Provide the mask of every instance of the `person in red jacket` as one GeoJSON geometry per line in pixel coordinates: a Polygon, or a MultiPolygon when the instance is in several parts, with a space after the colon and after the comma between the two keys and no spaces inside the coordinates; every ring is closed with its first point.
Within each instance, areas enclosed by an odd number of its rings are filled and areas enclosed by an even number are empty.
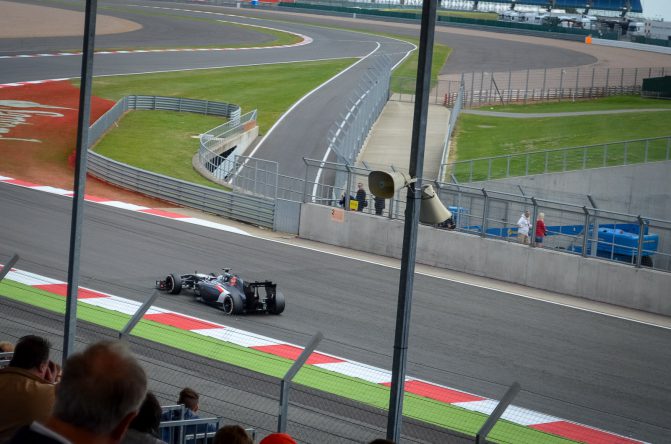
{"type": "Polygon", "coordinates": [[[538,220],[536,221],[535,230],[535,244],[539,247],[543,247],[544,236],[545,237],[547,233],[547,229],[544,220],[544,213],[540,212],[538,216],[538,220]]]}

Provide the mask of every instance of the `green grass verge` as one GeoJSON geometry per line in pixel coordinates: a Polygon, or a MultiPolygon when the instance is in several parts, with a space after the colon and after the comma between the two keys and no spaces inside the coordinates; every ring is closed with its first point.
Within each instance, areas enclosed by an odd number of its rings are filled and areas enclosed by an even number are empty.
{"type": "Polygon", "coordinates": [[[262,134],[292,105],[312,89],[340,72],[353,63],[354,59],[298,63],[288,65],[283,64],[217,69],[210,69],[164,73],[102,77],[95,77],[93,84],[93,95],[113,100],[117,100],[126,95],[155,95],[198,99],[233,103],[241,106],[244,113],[258,108],[258,127],[262,134]]]}
{"type": "MultiPolygon", "coordinates": [[[[669,136],[670,132],[671,111],[606,115],[518,119],[462,114],[456,128],[456,162],[497,156],[590,145],[600,145],[587,149],[582,148],[535,154],[527,156],[477,161],[457,164],[447,173],[454,174],[458,181],[473,181],[514,176],[628,164],[667,159],[667,139],[650,142],[647,146],[644,142],[616,143],[604,148],[604,144],[621,141],[669,136]]],[[[573,110],[583,110],[575,104],[573,110]]]]}
{"type": "Polygon", "coordinates": [[[637,96],[614,96],[610,97],[586,100],[555,102],[524,105],[518,104],[491,106],[486,106],[478,109],[487,111],[529,113],[544,113],[565,112],[588,111],[616,110],[627,109],[671,109],[671,101],[665,100],[648,99],[637,96]]]}
{"type": "MultiPolygon", "coordinates": [[[[414,51],[392,74],[391,83],[390,87],[393,93],[410,94],[415,94],[418,59],[418,51],[414,51]]],[[[435,44],[432,58],[431,79],[432,87],[436,84],[438,75],[445,64],[452,50],[447,45],[435,44]]],[[[418,41],[405,38],[404,40],[418,45],[418,41]]]]}
{"type": "MultiPolygon", "coordinates": [[[[211,359],[227,363],[281,379],[291,365],[292,361],[264,353],[143,319],[133,330],[133,335],[211,359]]],[[[383,409],[387,407],[389,398],[389,389],[381,385],[370,383],[311,366],[304,366],[296,376],[295,383],[383,409]]],[[[486,419],[485,415],[472,412],[415,395],[406,395],[404,399],[404,415],[474,436],[486,419]]],[[[6,280],[0,283],[0,294],[4,297],[61,314],[65,312],[65,298],[16,282],[6,280]]],[[[567,440],[504,421],[500,421],[489,436],[490,441],[501,442],[557,444],[572,442],[567,440]]],[[[130,316],[106,309],[79,302],[77,307],[78,319],[119,331],[129,320],[130,316]]]]}
{"type": "Polygon", "coordinates": [[[183,112],[134,110],[126,113],[115,128],[111,131],[93,148],[95,152],[133,166],[182,180],[214,188],[229,190],[229,188],[218,185],[208,180],[194,170],[192,166],[192,158],[199,148],[199,139],[194,137],[226,122],[226,119],[220,117],[183,112]]]}

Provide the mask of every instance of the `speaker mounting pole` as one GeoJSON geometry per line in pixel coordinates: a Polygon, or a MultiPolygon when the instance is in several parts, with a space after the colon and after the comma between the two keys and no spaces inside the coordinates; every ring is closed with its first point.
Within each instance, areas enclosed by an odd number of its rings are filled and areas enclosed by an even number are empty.
{"type": "Polygon", "coordinates": [[[409,328],[411,309],[419,216],[421,197],[424,156],[431,74],[431,69],[437,6],[437,0],[423,1],[420,37],[418,69],[417,74],[409,172],[411,177],[417,178],[417,182],[408,186],[405,217],[403,243],[395,335],[390,399],[387,428],[387,438],[395,442],[400,442],[402,418],[404,387],[406,371],[409,328]]]}

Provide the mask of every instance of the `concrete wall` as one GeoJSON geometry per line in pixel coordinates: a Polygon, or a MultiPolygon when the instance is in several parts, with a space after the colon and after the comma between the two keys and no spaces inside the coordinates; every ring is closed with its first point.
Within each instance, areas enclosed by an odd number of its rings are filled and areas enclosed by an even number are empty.
{"type": "MultiPolygon", "coordinates": [[[[671,286],[671,274],[583,257],[549,249],[539,249],[500,240],[485,239],[472,235],[420,226],[418,235],[417,262],[551,291],[665,315],[671,315],[671,298],[668,290],[671,286]]],[[[402,256],[403,222],[356,212],[346,212],[340,209],[312,204],[302,204],[299,237],[362,251],[397,258],[402,256]]]]}
{"type": "MultiPolygon", "coordinates": [[[[572,198],[562,199],[562,193],[585,196],[589,194],[594,198],[598,207],[607,210],[660,219],[671,220],[671,161],[659,162],[558,173],[554,173],[479,182],[468,185],[495,190],[502,187],[513,191],[519,184],[527,195],[533,195],[536,189],[542,195],[553,195],[552,200],[572,202],[572,198]]],[[[582,204],[590,205],[585,197],[582,204]]]]}

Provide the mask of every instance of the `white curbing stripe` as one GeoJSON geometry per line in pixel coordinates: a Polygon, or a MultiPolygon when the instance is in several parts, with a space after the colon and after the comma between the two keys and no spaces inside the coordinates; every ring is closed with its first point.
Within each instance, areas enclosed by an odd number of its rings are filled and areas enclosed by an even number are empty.
{"type": "Polygon", "coordinates": [[[28,272],[13,269],[8,272],[6,279],[21,283],[30,286],[44,285],[53,284],[58,284],[62,282],[57,280],[56,280],[28,272]]]}
{"type": "Polygon", "coordinates": [[[391,380],[391,372],[359,363],[348,361],[336,363],[313,364],[317,367],[337,373],[357,378],[377,384],[389,383],[391,380]]]}
{"type": "Polygon", "coordinates": [[[147,207],[118,201],[102,201],[104,202],[99,202],[100,204],[118,208],[134,211],[148,210],[151,208],[147,207]]]}
{"type": "MultiPolygon", "coordinates": [[[[512,405],[510,405],[505,411],[501,418],[522,425],[527,426],[564,421],[563,419],[512,405]]],[[[486,399],[486,400],[453,403],[452,405],[458,406],[471,411],[475,411],[489,415],[493,412],[499,402],[498,401],[486,399]]]]}
{"type": "MultiPolygon", "coordinates": [[[[72,196],[72,191],[67,190],[49,186],[34,186],[36,187],[32,187],[32,189],[49,193],[54,194],[67,196],[68,195],[72,196]]],[[[0,178],[0,181],[5,179],[0,178]]]]}
{"type": "Polygon", "coordinates": [[[236,345],[248,348],[274,345],[278,345],[278,342],[269,338],[234,328],[226,327],[221,328],[199,329],[191,330],[192,332],[213,338],[232,343],[236,345]]]}
{"type": "Polygon", "coordinates": [[[114,311],[129,315],[133,315],[137,311],[141,304],[138,302],[112,296],[113,297],[88,298],[84,299],[80,299],[80,302],[114,311]]]}

